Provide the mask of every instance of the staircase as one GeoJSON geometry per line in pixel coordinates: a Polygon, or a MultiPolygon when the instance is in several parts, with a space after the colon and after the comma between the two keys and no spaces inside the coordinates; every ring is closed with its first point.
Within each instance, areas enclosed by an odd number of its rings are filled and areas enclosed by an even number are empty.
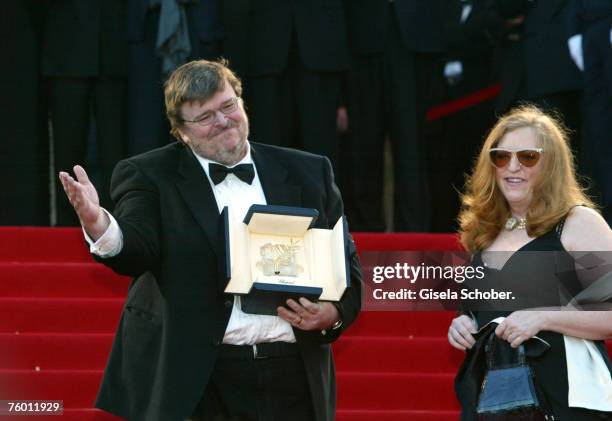
{"type": "MultiPolygon", "coordinates": [[[[92,408],[130,280],[116,275],[89,256],[80,230],[56,228],[6,228],[0,228],[0,399],[64,400],[64,421],[112,421],[121,419],[92,408]]],[[[334,345],[338,382],[338,421],[442,421],[458,419],[458,408],[453,389],[453,379],[463,355],[446,343],[446,330],[454,313],[438,312],[363,312],[358,321],[334,345]]],[[[447,235],[412,235],[356,234],[355,239],[359,250],[451,249],[456,247],[454,237],[447,235]]],[[[4,417],[8,420],[42,420],[37,416],[4,417]]]]}

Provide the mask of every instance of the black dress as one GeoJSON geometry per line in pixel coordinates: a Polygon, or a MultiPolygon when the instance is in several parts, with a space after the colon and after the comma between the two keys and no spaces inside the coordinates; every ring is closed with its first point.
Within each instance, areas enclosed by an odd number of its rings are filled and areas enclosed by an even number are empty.
{"type": "MultiPolygon", "coordinates": [[[[478,283],[493,286],[499,290],[512,290],[519,302],[517,308],[529,308],[547,306],[559,306],[566,305],[569,299],[581,290],[582,286],[576,274],[574,257],[564,249],[560,239],[563,226],[563,221],[550,231],[528,243],[514,253],[499,270],[486,267],[480,252],[474,254],[473,265],[485,266],[485,278],[478,283]]],[[[606,413],[579,408],[569,408],[568,403],[568,379],[564,339],[562,334],[549,331],[541,331],[536,335],[550,344],[550,349],[539,356],[527,359],[534,372],[534,379],[552,409],[556,420],[571,421],[612,419],[612,413],[606,413]]],[[[495,308],[485,309],[481,303],[478,310],[471,310],[479,328],[496,318],[508,316],[512,311],[496,310],[495,308]]],[[[594,341],[601,353],[608,368],[612,373],[612,366],[603,341],[594,341]]],[[[473,419],[466,413],[464,404],[462,419],[473,419]]],[[[459,400],[463,402],[461,393],[458,389],[459,400]]],[[[470,351],[466,356],[467,361],[470,357],[470,351]]],[[[458,377],[460,385],[461,368],[458,377]]]]}

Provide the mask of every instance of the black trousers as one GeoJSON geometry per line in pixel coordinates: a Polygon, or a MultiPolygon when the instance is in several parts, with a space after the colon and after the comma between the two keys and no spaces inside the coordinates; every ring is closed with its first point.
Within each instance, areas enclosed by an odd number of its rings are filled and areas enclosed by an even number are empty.
{"type": "MultiPolygon", "coordinates": [[[[427,143],[429,188],[436,193],[431,196],[432,232],[456,232],[458,228],[457,219],[460,208],[460,193],[464,193],[465,175],[470,174],[474,163],[486,135],[495,122],[494,109],[494,101],[490,99],[437,119],[429,123],[427,143]]],[[[463,71],[460,79],[450,84],[440,71],[436,84],[439,85],[440,104],[455,100],[479,91],[493,83],[491,67],[487,55],[482,59],[462,59],[463,71]]]]}
{"type": "Polygon", "coordinates": [[[246,78],[246,100],[250,123],[250,138],[258,142],[301,149],[326,156],[331,160],[335,170],[337,167],[337,151],[339,139],[336,128],[336,111],[340,103],[341,79],[341,72],[325,72],[309,69],[300,61],[298,48],[295,41],[285,69],[281,74],[264,75],[246,78]]]}
{"type": "Polygon", "coordinates": [[[213,373],[203,397],[191,418],[194,421],[315,421],[315,419],[309,387],[303,362],[296,344],[279,343],[268,344],[263,354],[255,358],[251,346],[243,346],[221,345],[213,373]]]}
{"type": "Polygon", "coordinates": [[[348,84],[348,103],[350,139],[349,162],[348,166],[351,172],[346,182],[350,199],[346,211],[353,231],[383,231],[385,227],[382,202],[383,180],[383,146],[388,133],[392,148],[394,183],[393,208],[394,212],[393,229],[397,231],[428,231],[430,226],[429,195],[426,178],[424,134],[425,116],[435,63],[431,55],[415,53],[406,49],[402,41],[394,10],[391,4],[386,46],[383,53],[353,57],[348,84]]]}
{"type": "MultiPolygon", "coordinates": [[[[50,107],[53,131],[55,172],[64,171],[72,172],[72,167],[76,164],[85,164],[92,109],[94,114],[97,155],[97,167],[99,175],[96,187],[100,198],[101,205],[108,209],[113,207],[110,198],[110,180],[114,166],[121,159],[125,157],[126,144],[125,131],[125,110],[126,82],[125,78],[98,77],[94,78],[76,78],[54,77],[49,79],[50,107]]],[[[57,224],[61,226],[79,225],[75,213],[68,201],[59,180],[56,184],[56,198],[57,224]]]]}
{"type": "Polygon", "coordinates": [[[4,21],[11,24],[4,25],[0,32],[0,46],[6,57],[10,57],[10,64],[0,67],[0,110],[0,179],[4,185],[0,192],[0,225],[49,225],[49,162],[47,136],[47,122],[45,110],[45,99],[39,75],[39,41],[37,33],[40,14],[43,8],[36,2],[17,1],[3,3],[3,11],[4,21]]]}

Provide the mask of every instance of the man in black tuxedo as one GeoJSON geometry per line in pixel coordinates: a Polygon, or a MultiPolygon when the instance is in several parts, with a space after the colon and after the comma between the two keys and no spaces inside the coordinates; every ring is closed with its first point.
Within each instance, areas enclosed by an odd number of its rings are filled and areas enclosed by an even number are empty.
{"type": "Polygon", "coordinates": [[[567,19],[568,35],[570,35],[568,42],[572,57],[584,76],[584,118],[585,134],[582,155],[588,173],[594,181],[592,192],[599,197],[602,208],[602,215],[612,227],[612,167],[610,163],[612,156],[612,143],[609,138],[612,131],[612,2],[608,0],[568,0],[570,4],[567,19]]]}
{"type": "Polygon", "coordinates": [[[569,5],[569,0],[530,1],[526,0],[495,0],[495,5],[501,17],[505,19],[507,28],[502,41],[501,83],[502,87],[496,107],[498,114],[502,114],[523,101],[534,103],[548,112],[557,113],[568,128],[572,147],[577,155],[581,142],[581,114],[583,79],[578,68],[572,61],[568,50],[565,23],[569,5]]]}
{"type": "Polygon", "coordinates": [[[255,203],[315,208],[320,212],[315,227],[328,229],[342,216],[343,206],[328,159],[303,152],[248,142],[248,121],[242,103],[240,82],[224,64],[201,60],[183,65],[170,76],[165,88],[167,114],[174,134],[181,141],[120,162],[113,173],[112,196],[116,206],[112,215],[98,205],[97,195],[82,167],[75,165],[76,180],[63,171],[60,179],[82,223],[95,257],[119,273],[137,277],[131,286],[97,400],[97,406],[131,420],[162,421],[193,419],[304,420],[334,420],[335,407],[335,377],[330,344],[356,317],[360,308],[360,269],[354,246],[351,241],[350,266],[351,284],[339,303],[287,300],[287,307],[278,307],[278,316],[249,315],[241,311],[240,299],[223,292],[227,280],[219,258],[223,255],[219,211],[228,205],[230,218],[240,222],[249,206],[255,203]]]}
{"type": "MultiPolygon", "coordinates": [[[[336,127],[336,111],[339,106],[342,72],[348,69],[348,52],[342,0],[253,0],[248,2],[246,50],[246,99],[251,119],[252,136],[255,141],[282,146],[298,147],[310,152],[325,155],[336,165],[338,138],[336,127]]],[[[237,33],[233,32],[227,37],[235,37],[237,33]]]]}
{"type": "MultiPolygon", "coordinates": [[[[494,68],[494,42],[503,23],[492,4],[492,0],[450,0],[445,3],[445,18],[446,52],[443,58],[445,64],[443,72],[436,76],[440,103],[447,103],[477,92],[499,82],[494,68]]],[[[463,109],[432,122],[432,132],[436,133],[435,146],[429,149],[430,189],[437,193],[432,196],[432,232],[457,232],[456,220],[460,207],[459,193],[463,190],[465,175],[470,172],[473,160],[480,150],[482,141],[495,122],[494,100],[487,100],[463,109]]]]}
{"type": "Polygon", "coordinates": [[[428,231],[430,223],[429,198],[426,180],[424,132],[425,114],[429,102],[437,55],[444,47],[442,0],[347,0],[346,4],[349,40],[352,56],[348,80],[348,102],[350,141],[350,166],[352,173],[348,178],[350,204],[347,208],[347,213],[354,229],[361,231],[385,231],[382,207],[383,166],[383,146],[387,133],[391,142],[394,174],[394,231],[428,231]]]}
{"type": "Polygon", "coordinates": [[[2,3],[2,17],[4,24],[0,26],[0,48],[10,62],[0,68],[0,107],[3,111],[0,116],[0,178],[6,185],[0,192],[0,225],[49,225],[49,161],[48,150],[46,100],[40,79],[40,51],[44,12],[41,2],[36,0],[6,2],[2,3]]]}
{"type": "MultiPolygon", "coordinates": [[[[54,160],[56,168],[65,168],[85,160],[92,110],[94,118],[102,203],[106,206],[110,205],[109,188],[112,170],[118,161],[125,157],[125,126],[127,59],[127,46],[125,26],[126,9],[124,0],[94,0],[90,1],[70,0],[50,1],[46,15],[41,56],[42,74],[47,78],[49,90],[49,105],[53,130],[54,160]]],[[[70,206],[61,195],[61,188],[56,186],[57,225],[74,225],[78,223],[70,206]]]]}

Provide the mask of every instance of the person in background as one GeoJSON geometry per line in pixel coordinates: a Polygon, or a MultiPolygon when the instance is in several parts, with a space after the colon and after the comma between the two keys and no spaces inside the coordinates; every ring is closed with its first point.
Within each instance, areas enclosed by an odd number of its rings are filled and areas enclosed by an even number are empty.
{"type": "MultiPolygon", "coordinates": [[[[496,112],[500,115],[523,102],[535,104],[550,114],[557,114],[569,130],[570,145],[575,155],[579,157],[582,143],[582,122],[583,78],[578,68],[571,59],[567,46],[566,25],[567,16],[570,11],[570,0],[535,1],[523,0],[495,0],[496,9],[505,22],[506,30],[501,42],[501,90],[496,106],[496,112]]],[[[577,163],[582,170],[582,161],[577,163]]]]}
{"type": "Polygon", "coordinates": [[[214,59],[221,56],[225,34],[223,22],[223,9],[221,0],[128,0],[127,29],[127,37],[129,45],[128,84],[128,155],[134,155],[171,143],[173,138],[169,135],[169,125],[165,118],[163,84],[170,73],[185,62],[197,59],[214,59]]]}
{"type": "Polygon", "coordinates": [[[351,61],[347,85],[347,106],[350,131],[349,135],[348,166],[352,171],[348,176],[347,194],[352,200],[347,206],[347,215],[355,231],[384,231],[391,228],[396,231],[416,231],[427,232],[430,228],[430,197],[426,179],[424,127],[426,110],[430,104],[433,77],[439,66],[438,56],[444,48],[442,1],[436,0],[351,0],[345,2],[347,17],[351,61]],[[383,150],[387,134],[391,144],[394,177],[393,220],[387,227],[383,217],[383,150]]]}
{"type": "Polygon", "coordinates": [[[37,0],[4,2],[2,6],[2,15],[3,23],[0,27],[0,43],[6,57],[10,59],[10,64],[1,67],[0,81],[1,86],[0,107],[3,111],[0,116],[0,178],[7,186],[0,191],[0,225],[9,225],[44,226],[49,225],[49,165],[46,110],[46,97],[40,75],[40,52],[44,13],[44,6],[37,0]]]}
{"type": "Polygon", "coordinates": [[[249,1],[248,5],[245,71],[245,101],[250,114],[253,140],[279,146],[289,146],[328,157],[337,171],[339,137],[336,128],[336,110],[340,104],[342,77],[348,66],[348,53],[345,18],[341,0],[312,0],[308,1],[266,0],[249,1]]]}
{"type": "MultiPolygon", "coordinates": [[[[125,156],[126,144],[126,120],[127,46],[125,25],[126,19],[126,6],[123,0],[99,0],[91,1],[69,0],[57,0],[49,3],[46,13],[42,49],[41,70],[47,81],[49,93],[49,107],[52,127],[53,155],[55,168],[68,168],[76,163],[85,161],[91,128],[89,123],[94,122],[99,175],[100,197],[102,204],[107,207],[111,205],[109,193],[111,172],[116,163],[125,156]]],[[[59,182],[56,186],[56,224],[61,226],[78,224],[71,206],[63,196],[59,182]]]]}
{"type": "Polygon", "coordinates": [[[570,0],[567,22],[569,36],[568,45],[572,58],[584,76],[584,117],[585,135],[584,150],[582,155],[588,174],[592,176],[594,181],[594,191],[599,197],[602,208],[602,215],[612,227],[612,167],[610,163],[612,156],[612,144],[611,140],[612,126],[612,2],[605,0],[570,0]]]}
{"type": "MultiPolygon", "coordinates": [[[[441,104],[460,99],[476,94],[500,82],[495,59],[502,20],[492,4],[492,0],[453,0],[445,3],[445,16],[446,52],[442,58],[444,63],[443,70],[436,78],[441,104]]],[[[430,122],[432,139],[428,144],[429,182],[431,189],[437,193],[432,196],[432,232],[452,232],[457,230],[456,219],[460,205],[459,193],[465,182],[465,175],[469,172],[473,158],[479,150],[488,130],[495,122],[494,99],[487,99],[430,122]]]]}

